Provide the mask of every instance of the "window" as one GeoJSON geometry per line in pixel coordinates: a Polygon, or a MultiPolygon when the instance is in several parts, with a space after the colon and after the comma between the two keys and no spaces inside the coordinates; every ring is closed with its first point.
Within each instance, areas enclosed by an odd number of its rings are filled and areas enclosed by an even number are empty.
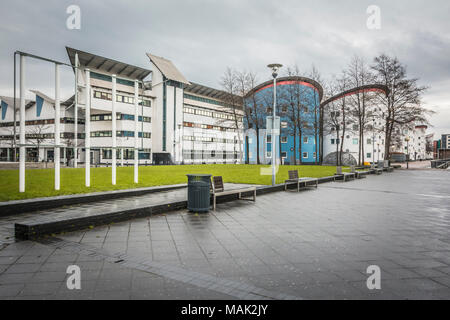
{"type": "Polygon", "coordinates": [[[316,156],[316,152],[313,153],[313,157],[315,160],[316,156]]]}
{"type": "Polygon", "coordinates": [[[368,145],[372,144],[372,140],[371,139],[367,139],[367,144],[370,144],[368,145]]]}
{"type": "Polygon", "coordinates": [[[335,143],[335,139],[331,139],[331,144],[334,145],[335,143]]]}
{"type": "Polygon", "coordinates": [[[282,121],[281,124],[281,128],[287,128],[288,127],[288,123],[286,121],[282,121]]]}
{"type": "Polygon", "coordinates": [[[271,158],[272,154],[269,150],[266,154],[267,159],[268,158],[271,158]]]}
{"type": "Polygon", "coordinates": [[[281,155],[282,158],[286,158],[287,156],[287,152],[282,152],[281,155]]]}
{"type": "Polygon", "coordinates": [[[358,144],[358,138],[353,138],[353,144],[356,145],[358,144]]]}
{"type": "Polygon", "coordinates": [[[267,135],[267,142],[265,143],[271,143],[272,141],[271,137],[272,139],[271,135],[267,135]]]}
{"type": "Polygon", "coordinates": [[[303,158],[306,159],[309,157],[308,152],[303,152],[303,158]]]}
{"type": "Polygon", "coordinates": [[[308,144],[308,137],[303,137],[303,142],[304,144],[308,144]]]}
{"type": "Polygon", "coordinates": [[[366,158],[371,158],[372,156],[372,154],[371,153],[367,153],[366,158]]]}
{"type": "Polygon", "coordinates": [[[216,156],[215,151],[216,150],[212,150],[211,153],[211,157],[214,158],[216,156]]]}
{"type": "Polygon", "coordinates": [[[282,137],[281,138],[281,143],[287,143],[288,142],[288,138],[284,136],[282,137]]]}

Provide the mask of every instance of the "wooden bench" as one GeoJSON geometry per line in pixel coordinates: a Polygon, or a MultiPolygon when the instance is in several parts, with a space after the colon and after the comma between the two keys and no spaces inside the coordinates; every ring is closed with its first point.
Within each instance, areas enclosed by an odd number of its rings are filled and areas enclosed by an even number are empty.
{"type": "Polygon", "coordinates": [[[356,179],[356,173],[347,172],[343,172],[342,167],[343,166],[338,166],[337,169],[337,171],[335,175],[335,179],[336,181],[336,177],[342,177],[342,181],[345,182],[349,179],[356,179]]]}
{"type": "Polygon", "coordinates": [[[216,208],[216,201],[217,197],[223,196],[227,195],[238,194],[238,199],[241,200],[250,200],[255,202],[256,200],[256,187],[252,187],[235,189],[225,190],[224,187],[223,180],[221,176],[216,176],[212,178],[213,180],[211,193],[213,197],[213,209],[215,212],[216,208]],[[248,193],[252,192],[252,199],[247,199],[242,197],[243,192],[244,193],[248,193]]]}
{"type": "Polygon", "coordinates": [[[351,165],[350,168],[350,172],[355,174],[357,179],[361,179],[366,178],[366,175],[370,173],[370,171],[364,170],[359,170],[353,165],[351,165]]]}
{"type": "Polygon", "coordinates": [[[376,165],[372,164],[371,167],[370,171],[375,174],[380,175],[383,173],[383,169],[381,169],[374,166],[376,165]]]}
{"type": "Polygon", "coordinates": [[[289,179],[285,181],[285,191],[287,191],[287,187],[289,183],[296,183],[297,185],[297,192],[301,191],[300,190],[300,185],[304,183],[304,188],[311,187],[311,186],[307,184],[312,182],[315,184],[311,185],[316,188],[318,187],[318,178],[314,178],[306,177],[299,178],[298,170],[291,170],[293,171],[289,171],[289,179]]]}

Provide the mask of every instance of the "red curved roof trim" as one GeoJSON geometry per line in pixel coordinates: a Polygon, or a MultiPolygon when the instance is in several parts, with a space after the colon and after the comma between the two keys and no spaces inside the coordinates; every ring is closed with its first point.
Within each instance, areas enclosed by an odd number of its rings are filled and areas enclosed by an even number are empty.
{"type": "Polygon", "coordinates": [[[329,102],[335,101],[344,97],[345,97],[361,93],[368,92],[379,92],[384,93],[385,91],[381,89],[377,88],[369,88],[367,89],[363,89],[347,93],[341,96],[337,97],[335,97],[337,98],[332,100],[329,102]]]}
{"type": "MultiPolygon", "coordinates": [[[[318,92],[320,91],[316,88],[316,87],[309,83],[302,81],[295,81],[289,80],[291,81],[283,81],[277,82],[277,86],[289,85],[298,84],[312,88],[318,92]]],[[[270,84],[265,86],[257,90],[255,93],[259,92],[268,88],[272,88],[273,87],[273,83],[270,84]]]]}

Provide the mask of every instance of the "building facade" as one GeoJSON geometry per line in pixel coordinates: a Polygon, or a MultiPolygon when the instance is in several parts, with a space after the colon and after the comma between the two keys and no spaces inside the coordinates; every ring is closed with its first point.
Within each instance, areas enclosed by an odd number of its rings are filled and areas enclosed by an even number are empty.
{"type": "MultiPolygon", "coordinates": [[[[242,123],[242,108],[238,106],[229,107],[225,100],[226,94],[222,91],[197,84],[191,84],[169,60],[148,53],[150,69],[146,69],[72,48],[66,47],[71,65],[75,66],[77,95],[72,96],[61,103],[61,137],[62,153],[61,162],[72,165],[76,154],[77,163],[85,162],[86,142],[86,119],[89,123],[89,146],[91,163],[95,165],[111,165],[114,155],[119,165],[126,165],[134,163],[134,155],[137,151],[139,164],[235,163],[239,163],[241,158],[243,128],[242,123]],[[78,111],[75,117],[75,105],[78,111]],[[78,124],[75,128],[75,118],[78,124]],[[86,111],[87,101],[89,106],[86,111]]],[[[27,101],[26,115],[27,161],[53,161],[55,120],[55,100],[38,91],[32,91],[35,96],[35,101],[27,101]]],[[[14,126],[13,99],[1,96],[0,147],[1,161],[14,161],[14,126]]],[[[16,137],[18,142],[19,124],[19,102],[17,98],[16,109],[16,137]]]]}
{"type": "MultiPolygon", "coordinates": [[[[320,84],[311,79],[303,77],[282,77],[277,80],[277,115],[280,119],[280,130],[279,135],[275,136],[275,151],[280,164],[319,164],[319,157],[320,153],[318,124],[320,115],[320,103],[323,94],[323,90],[320,84]]],[[[244,125],[246,129],[246,135],[244,141],[244,159],[246,163],[254,164],[258,163],[265,164],[271,163],[272,159],[273,142],[270,130],[267,126],[266,119],[272,116],[273,108],[274,85],[271,80],[261,84],[249,92],[245,98],[245,110],[244,125]]]]}

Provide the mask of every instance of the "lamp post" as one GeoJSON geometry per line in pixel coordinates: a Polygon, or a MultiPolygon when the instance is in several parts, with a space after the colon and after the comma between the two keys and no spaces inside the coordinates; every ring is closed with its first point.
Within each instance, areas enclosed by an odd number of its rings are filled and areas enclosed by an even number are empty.
{"type": "Polygon", "coordinates": [[[372,124],[373,136],[372,143],[373,147],[372,160],[374,166],[375,164],[375,117],[373,117],[373,126],[372,124]]]}
{"type": "Polygon", "coordinates": [[[273,105],[272,134],[272,186],[275,186],[276,182],[276,143],[275,134],[276,126],[275,128],[276,108],[276,82],[279,69],[283,66],[280,64],[269,64],[268,67],[272,70],[272,74],[274,81],[274,95],[273,93],[274,100],[273,105]]]}
{"type": "Polygon", "coordinates": [[[406,137],[405,140],[407,143],[407,152],[406,159],[407,165],[407,169],[409,169],[409,144],[410,138],[408,137],[406,137]]]}

